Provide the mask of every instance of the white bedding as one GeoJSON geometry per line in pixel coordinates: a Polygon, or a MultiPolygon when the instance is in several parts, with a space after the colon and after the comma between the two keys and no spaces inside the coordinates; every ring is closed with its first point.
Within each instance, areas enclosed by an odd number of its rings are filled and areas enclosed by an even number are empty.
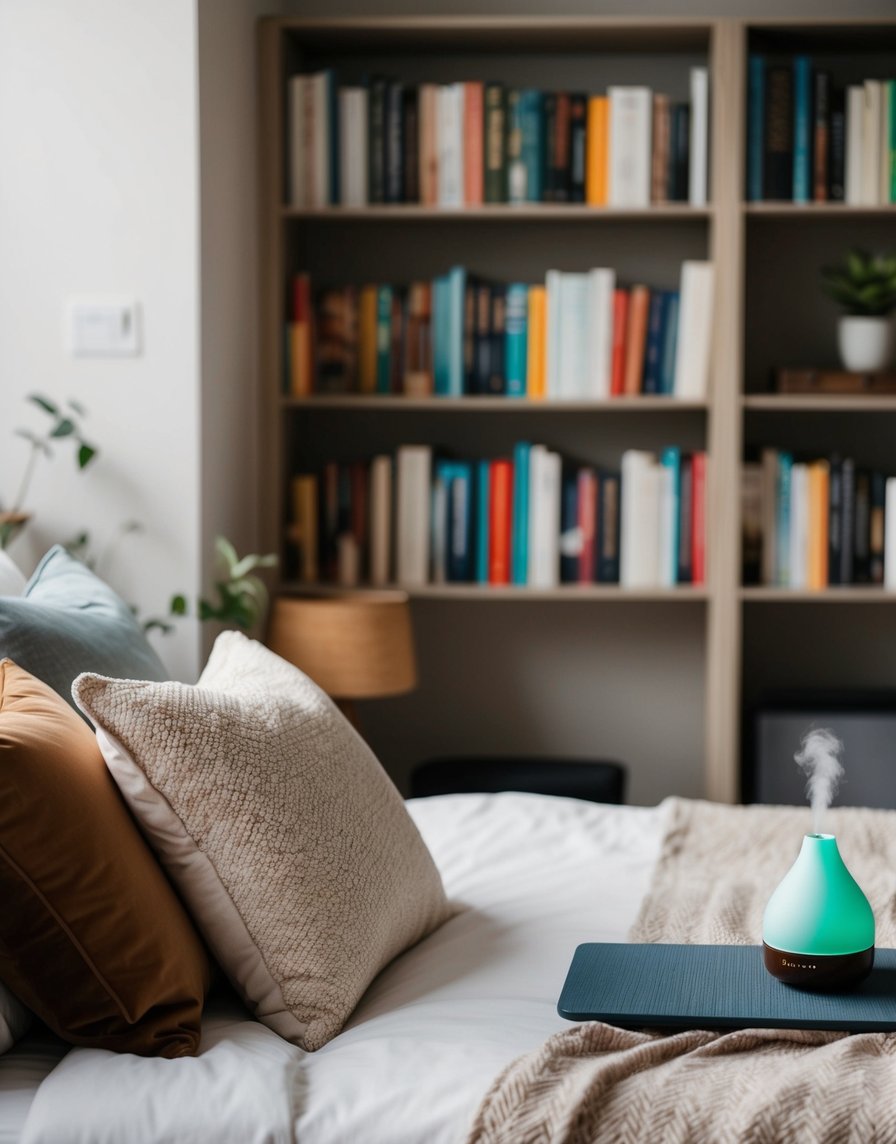
{"type": "MultiPolygon", "coordinates": [[[[516,1056],[541,1044],[551,1033],[566,1026],[555,1007],[572,952],[579,941],[624,940],[646,890],[659,847],[663,809],[606,807],[572,800],[507,794],[447,796],[408,803],[441,871],[448,895],[468,908],[391,965],[374,982],[343,1033],[315,1054],[304,1053],[253,1020],[234,1002],[213,1002],[204,1018],[201,1050],[197,1059],[150,1060],[98,1050],[72,1049],[39,1085],[21,1134],[22,1144],[151,1144],[207,1141],[216,1144],[460,1144],[493,1077],[516,1056]]],[[[14,1139],[38,1077],[22,1074],[14,1111],[0,1083],[0,1140],[14,1139]]],[[[14,1063],[21,1053],[15,1048],[3,1061],[14,1063]]]]}

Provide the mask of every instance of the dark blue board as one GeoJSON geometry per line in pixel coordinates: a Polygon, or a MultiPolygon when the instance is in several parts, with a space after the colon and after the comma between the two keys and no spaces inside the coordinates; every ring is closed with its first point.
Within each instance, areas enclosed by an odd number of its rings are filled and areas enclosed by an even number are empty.
{"type": "Polygon", "coordinates": [[[624,1028],[724,1029],[759,1028],[796,1028],[859,1032],[896,1032],[896,949],[876,949],[874,970],[864,982],[848,992],[832,993],[811,992],[784,985],[771,976],[764,967],[761,946],[721,946],[588,943],[577,947],[558,1004],[559,1015],[573,1021],[598,1020],[624,1028]]]}

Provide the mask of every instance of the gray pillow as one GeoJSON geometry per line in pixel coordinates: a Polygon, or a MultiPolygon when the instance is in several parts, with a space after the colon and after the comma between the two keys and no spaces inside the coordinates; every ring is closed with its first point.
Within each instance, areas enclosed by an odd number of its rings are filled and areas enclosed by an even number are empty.
{"type": "Polygon", "coordinates": [[[8,657],[21,667],[44,682],[73,705],[70,686],[77,675],[87,671],[114,677],[158,681],[169,678],[165,668],[147,641],[131,610],[111,588],[58,544],[43,557],[27,584],[23,596],[0,596],[0,659],[8,657]]]}

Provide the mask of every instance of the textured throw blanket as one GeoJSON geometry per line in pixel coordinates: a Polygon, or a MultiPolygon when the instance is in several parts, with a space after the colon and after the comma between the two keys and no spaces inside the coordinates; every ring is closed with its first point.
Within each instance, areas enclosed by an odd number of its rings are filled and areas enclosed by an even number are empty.
{"type": "MultiPolygon", "coordinates": [[[[498,1077],[480,1108],[466,1144],[575,1144],[645,1142],[770,1143],[784,1141],[868,1144],[896,1140],[896,1034],[845,1034],[791,1030],[749,1030],[727,1033],[691,1031],[667,1035],[626,1031],[589,1021],[552,1036],[542,1048],[515,1061],[498,1077]]],[[[651,887],[629,938],[637,942],[759,944],[764,904],[795,858],[804,833],[812,829],[808,810],[771,807],[732,807],[670,798],[666,805],[668,826],[651,887]]],[[[875,908],[877,946],[896,946],[896,812],[844,809],[826,814],[824,828],[836,834],[843,858],[875,908]]]]}

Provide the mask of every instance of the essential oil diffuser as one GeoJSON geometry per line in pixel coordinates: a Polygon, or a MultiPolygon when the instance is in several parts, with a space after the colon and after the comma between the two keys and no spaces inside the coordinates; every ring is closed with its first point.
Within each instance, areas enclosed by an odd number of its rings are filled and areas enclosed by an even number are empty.
{"type": "Polygon", "coordinates": [[[874,959],[875,922],[870,904],[844,863],[833,835],[813,833],[805,835],[798,858],[768,901],[763,920],[763,945],[765,966],[772,975],[787,984],[808,989],[837,990],[857,984],[871,971],[874,959]]]}

